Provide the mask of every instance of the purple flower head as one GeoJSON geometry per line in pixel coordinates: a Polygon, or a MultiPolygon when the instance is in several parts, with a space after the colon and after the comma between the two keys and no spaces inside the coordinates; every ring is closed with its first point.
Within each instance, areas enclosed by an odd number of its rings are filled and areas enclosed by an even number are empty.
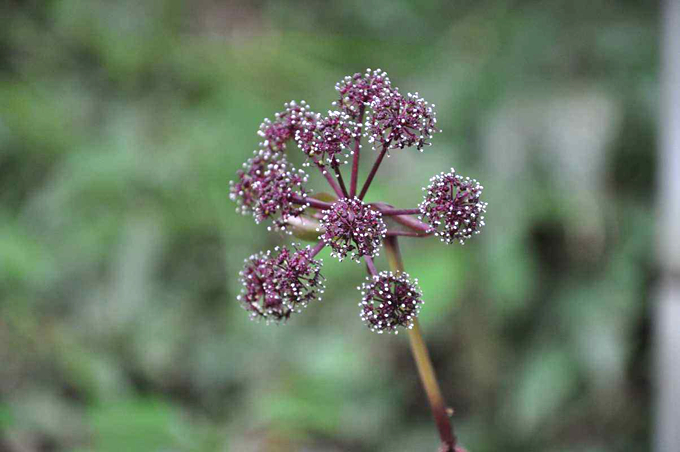
{"type": "Polygon", "coordinates": [[[245,267],[240,273],[240,277],[243,287],[238,299],[243,307],[250,312],[251,319],[265,319],[268,323],[272,321],[279,321],[288,319],[293,312],[300,312],[311,301],[321,299],[321,295],[324,291],[324,279],[320,273],[322,261],[313,259],[311,247],[301,249],[293,243],[293,250],[283,247],[276,247],[273,253],[269,251],[258,253],[245,260],[245,267]]]}
{"type": "Polygon", "coordinates": [[[260,145],[274,152],[281,152],[285,150],[287,141],[295,138],[295,134],[304,124],[313,123],[318,119],[318,115],[310,111],[308,106],[304,100],[299,103],[292,101],[289,103],[284,104],[285,110],[275,114],[274,122],[267,119],[261,124],[258,133],[264,140],[260,145]]]}
{"type": "Polygon", "coordinates": [[[356,198],[344,198],[335,202],[330,209],[322,212],[321,225],[323,229],[321,239],[332,247],[331,255],[342,260],[350,254],[350,258],[358,262],[362,256],[376,257],[378,253],[381,241],[385,236],[387,228],[382,218],[382,214],[356,198]]]}
{"type": "Polygon", "coordinates": [[[431,144],[429,140],[437,130],[436,125],[436,114],[432,106],[423,99],[419,97],[418,93],[413,94],[409,93],[404,97],[399,93],[397,88],[387,95],[374,98],[371,104],[372,113],[368,114],[366,120],[366,131],[369,136],[369,143],[376,143],[382,147],[395,148],[403,148],[413,146],[422,151],[423,147],[431,144]]]}
{"type": "Polygon", "coordinates": [[[391,91],[391,83],[386,73],[380,69],[373,70],[367,69],[364,74],[356,73],[352,76],[347,76],[337,83],[335,87],[340,96],[339,101],[333,103],[353,118],[357,118],[361,115],[361,111],[376,98],[385,95],[391,91]]]}
{"type": "Polygon", "coordinates": [[[456,174],[453,167],[449,173],[442,173],[431,178],[431,184],[425,188],[426,192],[425,198],[419,206],[422,217],[431,227],[432,232],[439,237],[443,242],[452,243],[457,240],[462,244],[474,234],[478,234],[485,224],[483,215],[486,211],[487,203],[481,202],[480,198],[483,188],[475,179],[465,178],[456,174]]]}
{"type": "Polygon", "coordinates": [[[308,176],[301,170],[297,170],[291,167],[282,154],[275,154],[266,150],[255,151],[255,156],[247,161],[237,173],[237,181],[231,183],[230,192],[230,198],[237,203],[237,212],[245,215],[252,214],[257,224],[268,218],[278,217],[274,221],[274,228],[280,230],[286,230],[286,220],[291,217],[299,217],[306,207],[293,202],[296,198],[307,196],[303,185],[307,182],[308,176]]]}
{"type": "Polygon", "coordinates": [[[407,273],[396,274],[388,271],[384,271],[371,277],[367,277],[367,281],[359,289],[362,294],[362,300],[359,304],[361,311],[360,315],[362,319],[371,330],[379,333],[388,332],[397,333],[397,327],[412,328],[413,322],[417,316],[422,304],[422,293],[418,285],[417,279],[411,282],[407,273]]]}
{"type": "Polygon", "coordinates": [[[391,269],[404,269],[398,242],[400,237],[421,238],[437,235],[445,242],[465,241],[483,227],[486,203],[479,200],[483,187],[475,180],[458,176],[453,169],[432,178],[424,200],[417,206],[395,206],[386,201],[363,202],[389,150],[414,147],[421,151],[430,144],[437,127],[434,107],[420,97],[418,93],[402,95],[382,70],[368,70],[348,76],[335,85],[339,98],[325,117],[311,112],[304,101],[300,103],[290,102],[272,121],[265,119],[258,132],[262,139],[260,150],[243,165],[230,189],[230,196],[237,204],[237,212],[252,214],[257,222],[271,217],[275,226],[304,240],[317,241],[313,247],[280,247],[253,255],[246,260],[239,277],[243,287],[237,300],[253,319],[264,319],[267,323],[284,321],[314,300],[319,300],[324,290],[324,279],[320,273],[322,262],[315,257],[328,246],[331,255],[341,261],[347,257],[357,262],[364,261],[369,277],[361,286],[360,317],[372,332],[397,334],[401,328],[412,329],[409,334],[420,373],[426,385],[441,438],[441,450],[463,452],[447,423],[450,414],[444,411],[445,404],[430,389],[437,388],[416,320],[424,300],[417,281],[404,272],[379,271],[374,259],[384,244],[391,269]],[[307,157],[304,166],[315,166],[331,190],[311,197],[305,189],[308,175],[293,168],[286,159],[287,143],[293,139],[307,157]],[[378,151],[364,180],[360,182],[363,137],[378,151]]]}
{"type": "Polygon", "coordinates": [[[341,163],[348,163],[347,156],[352,154],[351,145],[354,139],[361,135],[361,125],[351,120],[350,116],[345,113],[334,111],[329,111],[327,116],[315,122],[306,122],[297,132],[295,137],[299,147],[305,154],[319,161],[323,164],[327,163],[337,169],[341,163]]]}

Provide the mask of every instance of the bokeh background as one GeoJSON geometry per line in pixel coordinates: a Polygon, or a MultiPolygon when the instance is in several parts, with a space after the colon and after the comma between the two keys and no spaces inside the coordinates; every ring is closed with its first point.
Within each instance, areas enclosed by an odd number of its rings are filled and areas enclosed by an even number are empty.
{"type": "MultiPolygon", "coordinates": [[[[335,98],[334,84],[345,75],[380,67],[403,92],[416,91],[436,106],[441,132],[425,152],[395,151],[380,170],[368,198],[413,208],[430,176],[451,167],[482,182],[489,205],[485,231],[463,247],[432,240],[402,239],[406,269],[419,279],[427,300],[420,318],[446,398],[456,410],[455,422],[461,442],[471,451],[646,451],[652,442],[650,294],[658,274],[654,258],[655,162],[659,91],[659,4],[648,1],[578,0],[514,1],[445,0],[256,1],[8,0],[0,3],[0,451],[435,451],[437,436],[405,337],[373,335],[359,320],[356,287],[365,276],[361,265],[335,262],[324,249],[327,296],[282,327],[251,322],[235,300],[242,260],[253,253],[291,240],[236,214],[228,196],[228,182],[258,144],[257,126],[291,99],[307,100],[315,111],[325,112],[335,98]]],[[[374,155],[364,151],[362,181],[374,155]]],[[[311,171],[314,188],[325,189],[319,174],[311,171]]]]}

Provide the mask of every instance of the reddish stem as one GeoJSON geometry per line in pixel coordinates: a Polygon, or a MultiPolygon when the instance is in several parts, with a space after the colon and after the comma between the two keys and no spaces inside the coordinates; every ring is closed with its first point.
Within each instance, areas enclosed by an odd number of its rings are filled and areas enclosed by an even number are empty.
{"type": "Polygon", "coordinates": [[[386,207],[378,207],[381,213],[386,216],[405,215],[416,215],[421,213],[418,208],[412,209],[398,209],[386,207]]]}
{"type": "Polygon", "coordinates": [[[295,195],[291,198],[291,202],[302,205],[307,204],[311,207],[315,208],[319,210],[327,210],[333,207],[331,203],[324,202],[311,197],[307,197],[303,198],[299,196],[295,195]]]}
{"type": "Polygon", "coordinates": [[[333,166],[334,171],[337,177],[340,187],[345,198],[348,197],[348,193],[341,173],[338,167],[337,166],[333,166]]]}
{"type": "MultiPolygon", "coordinates": [[[[440,452],[455,452],[456,438],[436,376],[427,348],[423,338],[418,319],[414,319],[413,328],[408,331],[411,347],[421,381],[424,387],[441,441],[440,452]]],[[[403,273],[404,267],[397,237],[388,237],[385,241],[385,248],[391,270],[403,273]]]]}
{"type": "Polygon", "coordinates": [[[312,258],[314,257],[325,247],[326,243],[322,240],[320,240],[312,249],[310,256],[312,258]]]}
{"type": "Polygon", "coordinates": [[[377,275],[377,271],[373,261],[371,257],[367,256],[364,256],[364,260],[365,260],[368,271],[372,276],[376,276],[377,275]]]}
{"type": "MultiPolygon", "coordinates": [[[[361,139],[361,133],[355,139],[353,154],[352,168],[350,186],[350,197],[354,197],[356,194],[360,155],[361,139]]],[[[358,121],[358,124],[362,125],[361,124],[363,120],[364,110],[365,106],[361,105],[358,121]]]]}
{"type": "Polygon", "coordinates": [[[426,224],[413,217],[408,216],[410,214],[397,213],[390,215],[393,212],[408,212],[412,209],[395,209],[391,206],[385,203],[377,202],[370,205],[379,211],[384,215],[389,216],[395,221],[415,231],[430,234],[432,229],[426,224]]]}
{"type": "Polygon", "coordinates": [[[389,237],[405,236],[410,237],[429,237],[431,234],[423,232],[407,231],[388,230],[386,233],[386,236],[389,237]]]}
{"type": "Polygon", "coordinates": [[[391,217],[394,221],[407,227],[415,231],[423,233],[430,234],[430,227],[426,224],[414,218],[407,216],[396,215],[396,216],[391,217]]]}
{"type": "Polygon", "coordinates": [[[359,199],[363,200],[364,197],[369,188],[374,177],[384,157],[387,152],[388,148],[388,144],[384,144],[382,149],[371,170],[368,176],[366,181],[363,186],[360,194],[359,199]]]}
{"type": "Polygon", "coordinates": [[[338,197],[339,198],[345,197],[343,191],[342,191],[333,177],[325,168],[325,166],[314,157],[312,157],[313,162],[315,163],[322,173],[338,197]]]}

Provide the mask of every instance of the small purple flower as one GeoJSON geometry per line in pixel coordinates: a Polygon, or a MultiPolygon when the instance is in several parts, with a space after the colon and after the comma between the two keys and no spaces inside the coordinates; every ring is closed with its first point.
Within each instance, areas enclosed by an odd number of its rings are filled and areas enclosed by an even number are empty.
{"type": "Polygon", "coordinates": [[[287,218],[300,216],[306,207],[293,202],[293,198],[306,196],[304,185],[309,177],[303,171],[292,168],[283,155],[264,150],[255,151],[255,156],[247,161],[237,173],[237,181],[230,184],[230,198],[237,203],[237,212],[245,215],[252,214],[257,223],[278,215],[274,220],[274,229],[285,230],[287,218]]]}
{"type": "Polygon", "coordinates": [[[285,150],[287,141],[294,139],[297,131],[305,124],[311,124],[317,121],[318,115],[310,111],[308,106],[304,100],[299,103],[292,101],[289,103],[284,104],[285,110],[275,114],[274,121],[267,119],[261,124],[258,133],[264,140],[260,145],[274,152],[281,152],[285,150]]]}
{"type": "Polygon", "coordinates": [[[439,237],[443,242],[452,243],[457,240],[462,244],[474,234],[478,234],[485,224],[483,215],[486,211],[487,203],[479,201],[483,188],[475,179],[457,175],[453,167],[449,173],[442,173],[431,178],[431,184],[422,190],[427,192],[424,200],[420,203],[419,208],[423,219],[430,224],[432,232],[439,237]]]}
{"type": "Polygon", "coordinates": [[[329,165],[334,168],[338,168],[341,163],[348,163],[347,156],[352,154],[351,147],[352,143],[356,137],[361,136],[361,125],[356,123],[345,113],[334,111],[329,111],[327,116],[315,122],[306,122],[296,133],[296,140],[301,150],[307,155],[329,165]]]}
{"type": "Polygon", "coordinates": [[[321,239],[332,247],[331,255],[341,260],[348,256],[359,263],[362,256],[374,257],[378,255],[381,242],[385,236],[387,228],[382,218],[382,214],[356,198],[344,198],[335,202],[330,209],[322,212],[321,226],[323,231],[321,239]]]}
{"type": "Polygon", "coordinates": [[[356,73],[352,76],[346,76],[334,86],[340,97],[339,101],[333,103],[353,118],[357,118],[361,115],[361,111],[376,98],[386,95],[391,91],[391,83],[386,73],[380,69],[373,70],[367,69],[364,74],[356,73]]]}
{"type": "Polygon", "coordinates": [[[423,99],[419,97],[418,93],[413,94],[409,93],[404,98],[396,88],[387,95],[375,98],[371,103],[372,112],[367,115],[365,127],[369,138],[369,143],[378,143],[381,147],[396,148],[401,149],[415,145],[417,149],[422,151],[423,147],[431,144],[429,140],[437,130],[436,125],[436,114],[433,108],[423,99]]]}
{"type": "Polygon", "coordinates": [[[396,274],[388,271],[383,271],[371,277],[367,277],[367,281],[358,288],[362,294],[362,301],[358,304],[362,308],[360,314],[361,318],[372,331],[380,333],[387,332],[397,333],[397,327],[412,328],[413,322],[417,316],[423,303],[422,294],[416,278],[412,283],[407,273],[396,274]]]}
{"type": "Polygon", "coordinates": [[[323,262],[312,257],[312,249],[308,246],[302,249],[293,244],[294,251],[284,247],[276,247],[273,253],[269,251],[258,253],[245,260],[245,268],[239,273],[243,287],[238,299],[242,306],[249,312],[252,319],[265,319],[267,323],[274,321],[280,321],[288,319],[293,312],[299,312],[312,301],[321,299],[321,295],[324,291],[324,279],[319,272],[323,262]]]}

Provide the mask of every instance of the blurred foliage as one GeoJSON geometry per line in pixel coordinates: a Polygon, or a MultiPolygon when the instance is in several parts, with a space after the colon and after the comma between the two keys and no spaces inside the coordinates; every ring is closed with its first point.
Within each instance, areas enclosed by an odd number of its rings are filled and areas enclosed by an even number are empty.
{"type": "MultiPolygon", "coordinates": [[[[486,231],[464,247],[444,245],[434,240],[402,241],[407,271],[419,278],[427,299],[421,318],[446,397],[455,407],[459,436],[470,451],[587,451],[650,450],[647,298],[655,274],[651,253],[657,70],[657,6],[655,2],[601,0],[495,1],[379,0],[336,2],[292,1],[9,1],[0,3],[0,445],[6,451],[393,451],[436,450],[437,438],[404,336],[374,336],[359,322],[356,287],[363,277],[362,267],[325,258],[326,299],[279,328],[250,322],[236,302],[238,271],[245,256],[287,240],[235,214],[226,185],[257,144],[257,125],[291,99],[306,99],[318,112],[330,108],[336,80],[370,66],[384,68],[403,91],[417,91],[437,106],[442,133],[425,153],[395,151],[382,167],[370,197],[413,207],[430,175],[452,167],[484,182],[489,209],[486,231]]],[[[363,175],[373,158],[367,151],[363,157],[363,175]]]]}

